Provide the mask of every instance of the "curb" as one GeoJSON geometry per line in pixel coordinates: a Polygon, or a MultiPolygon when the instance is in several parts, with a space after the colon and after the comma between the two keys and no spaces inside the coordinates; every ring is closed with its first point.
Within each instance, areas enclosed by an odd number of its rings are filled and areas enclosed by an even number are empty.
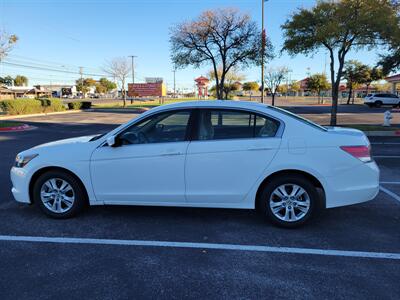
{"type": "Polygon", "coordinates": [[[400,137],[400,130],[395,130],[397,131],[364,131],[364,133],[368,136],[389,137],[400,137]]]}
{"type": "Polygon", "coordinates": [[[40,116],[54,115],[63,114],[77,113],[87,111],[93,111],[93,109],[87,109],[85,110],[70,110],[58,112],[41,113],[33,114],[18,115],[2,116],[1,115],[0,120],[4,120],[15,119],[26,118],[40,116]]]}
{"type": "Polygon", "coordinates": [[[23,131],[30,130],[36,128],[36,127],[28,125],[29,124],[22,124],[24,125],[8,127],[4,127],[0,128],[0,132],[10,132],[23,131]]]}

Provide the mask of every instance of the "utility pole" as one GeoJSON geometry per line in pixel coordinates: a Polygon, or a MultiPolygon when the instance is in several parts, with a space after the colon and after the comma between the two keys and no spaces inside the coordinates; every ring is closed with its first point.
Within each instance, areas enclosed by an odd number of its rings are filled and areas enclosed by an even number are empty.
{"type": "Polygon", "coordinates": [[[84,98],[83,87],[83,67],[79,67],[80,78],[81,92],[83,98],[84,98]]]}
{"type": "Polygon", "coordinates": [[[176,65],[174,65],[173,74],[174,74],[173,79],[174,80],[173,87],[173,98],[176,98],[176,65]]]}
{"type": "Polygon", "coordinates": [[[264,64],[265,48],[266,38],[264,20],[264,2],[269,1],[267,0],[261,0],[262,2],[262,39],[261,62],[261,103],[264,103],[264,64]]]}
{"type": "Polygon", "coordinates": [[[137,56],[131,55],[129,56],[127,56],[131,58],[132,64],[132,68],[131,66],[132,70],[132,83],[135,83],[134,68],[134,58],[138,57],[137,56]]]}

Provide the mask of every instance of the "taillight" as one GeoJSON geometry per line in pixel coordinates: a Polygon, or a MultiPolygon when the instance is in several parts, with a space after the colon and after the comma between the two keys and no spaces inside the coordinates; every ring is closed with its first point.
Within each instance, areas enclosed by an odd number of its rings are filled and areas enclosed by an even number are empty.
{"type": "Polygon", "coordinates": [[[354,157],[364,162],[368,162],[372,161],[370,150],[370,147],[368,146],[341,146],[340,148],[354,157]]]}

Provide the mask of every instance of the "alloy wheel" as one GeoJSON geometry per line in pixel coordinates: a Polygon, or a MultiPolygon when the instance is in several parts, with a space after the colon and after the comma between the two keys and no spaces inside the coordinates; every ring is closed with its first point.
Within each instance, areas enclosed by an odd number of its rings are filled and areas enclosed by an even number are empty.
{"type": "Polygon", "coordinates": [[[288,222],[293,222],[298,221],[305,217],[309,211],[311,206],[310,197],[305,189],[298,185],[294,184],[283,184],[274,189],[270,197],[269,201],[269,205],[274,216],[283,221],[288,222]]]}
{"type": "Polygon", "coordinates": [[[46,181],[45,181],[41,188],[40,193],[40,197],[42,202],[46,208],[52,212],[57,214],[64,213],[71,209],[75,201],[75,193],[70,183],[63,179],[57,178],[52,178],[46,181]]]}

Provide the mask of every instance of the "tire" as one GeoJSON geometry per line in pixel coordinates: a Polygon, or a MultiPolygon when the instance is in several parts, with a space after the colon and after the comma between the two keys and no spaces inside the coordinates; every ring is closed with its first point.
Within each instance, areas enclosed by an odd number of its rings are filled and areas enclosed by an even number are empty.
{"type": "Polygon", "coordinates": [[[374,105],[376,108],[380,108],[383,104],[382,101],[376,101],[374,104],[374,105]]]}
{"type": "Polygon", "coordinates": [[[260,211],[269,221],[278,226],[286,228],[295,228],[304,225],[309,219],[315,215],[321,205],[320,195],[319,194],[316,187],[308,180],[302,176],[293,174],[274,178],[266,185],[260,195],[258,202],[260,211]],[[294,197],[290,200],[290,194],[292,193],[295,186],[299,187],[306,193],[301,193],[302,191],[298,189],[298,193],[299,198],[294,197]],[[283,185],[287,196],[282,193],[279,193],[289,199],[281,199],[275,192],[279,194],[278,187],[281,191],[283,185]],[[288,220],[284,219],[288,211],[288,220]],[[278,207],[277,204],[280,202],[283,204],[278,207]],[[273,206],[277,211],[273,212],[273,206]]]}
{"type": "Polygon", "coordinates": [[[50,171],[43,174],[35,181],[33,188],[33,203],[40,208],[43,213],[50,217],[58,219],[64,219],[72,217],[76,215],[83,210],[84,207],[87,206],[87,197],[83,186],[75,176],[63,171],[53,170],[55,171],[50,171]]]}

